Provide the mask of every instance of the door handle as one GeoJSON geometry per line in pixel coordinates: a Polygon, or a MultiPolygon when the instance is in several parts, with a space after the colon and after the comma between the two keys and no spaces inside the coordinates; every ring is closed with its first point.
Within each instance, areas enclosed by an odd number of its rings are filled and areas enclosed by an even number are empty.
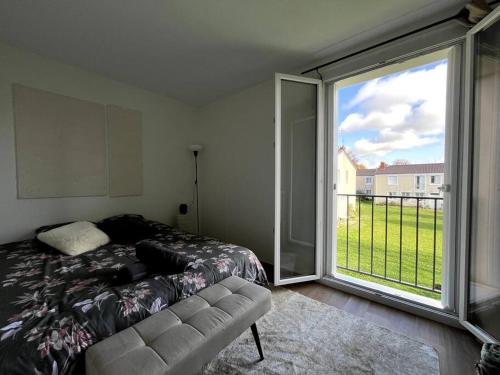
{"type": "Polygon", "coordinates": [[[439,185],[438,190],[441,192],[450,192],[451,190],[451,185],[449,184],[444,184],[440,186],[439,185]]]}

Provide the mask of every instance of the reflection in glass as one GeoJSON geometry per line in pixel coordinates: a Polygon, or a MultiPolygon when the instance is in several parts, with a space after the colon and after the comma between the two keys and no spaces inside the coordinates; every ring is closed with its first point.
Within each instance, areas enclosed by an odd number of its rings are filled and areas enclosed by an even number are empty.
{"type": "Polygon", "coordinates": [[[281,230],[280,267],[281,279],[284,279],[315,274],[316,206],[316,127],[317,105],[317,90],[316,85],[312,84],[288,81],[282,81],[281,145],[282,149],[281,162],[281,230]]]}
{"type": "Polygon", "coordinates": [[[475,145],[474,164],[473,221],[470,264],[469,313],[469,321],[478,326],[496,339],[500,339],[500,104],[500,24],[498,22],[478,34],[475,67],[475,98],[474,109],[475,113],[474,126],[475,145]]]}

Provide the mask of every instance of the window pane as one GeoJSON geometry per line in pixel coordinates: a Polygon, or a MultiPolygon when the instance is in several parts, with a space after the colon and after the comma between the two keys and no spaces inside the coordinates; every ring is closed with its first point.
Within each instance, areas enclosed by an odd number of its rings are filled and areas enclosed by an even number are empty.
{"type": "Polygon", "coordinates": [[[316,85],[290,81],[282,81],[282,111],[281,134],[282,147],[281,218],[281,237],[280,270],[282,279],[315,274],[316,210],[316,122],[317,90],[316,85]]]}
{"type": "Polygon", "coordinates": [[[470,261],[469,320],[497,339],[500,339],[500,195],[500,105],[500,41],[498,37],[500,33],[500,26],[498,22],[479,34],[477,51],[474,92],[476,96],[474,105],[475,117],[474,121],[475,137],[473,211],[473,236],[470,261]]]}
{"type": "Polygon", "coordinates": [[[388,179],[388,184],[393,185],[397,185],[398,181],[398,180],[397,176],[389,176],[388,179]]]}

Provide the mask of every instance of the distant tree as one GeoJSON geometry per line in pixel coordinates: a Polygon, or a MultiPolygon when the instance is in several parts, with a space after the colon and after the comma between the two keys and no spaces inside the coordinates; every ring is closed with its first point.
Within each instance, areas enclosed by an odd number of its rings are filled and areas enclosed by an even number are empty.
{"type": "Polygon", "coordinates": [[[403,159],[399,159],[394,161],[394,165],[408,165],[410,164],[408,160],[403,159]]]}
{"type": "Polygon", "coordinates": [[[344,151],[349,158],[352,162],[355,165],[356,169],[366,169],[366,166],[359,161],[359,160],[354,153],[345,146],[341,146],[339,149],[339,151],[344,151]]]}

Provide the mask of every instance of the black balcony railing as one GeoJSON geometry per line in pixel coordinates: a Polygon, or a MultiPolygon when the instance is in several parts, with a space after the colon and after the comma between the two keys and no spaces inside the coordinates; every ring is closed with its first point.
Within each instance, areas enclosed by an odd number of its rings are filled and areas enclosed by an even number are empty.
{"type": "MultiPolygon", "coordinates": [[[[346,230],[345,243],[345,260],[341,266],[337,260],[337,268],[422,290],[439,294],[441,293],[441,284],[437,282],[436,272],[438,225],[438,211],[440,214],[439,227],[442,223],[442,211],[443,201],[442,197],[368,195],[364,194],[337,194],[338,197],[345,197],[345,203],[339,200],[338,204],[346,204],[345,226],[346,230]],[[404,251],[408,252],[408,235],[403,242],[404,230],[408,223],[403,224],[403,212],[411,208],[415,211],[414,223],[415,227],[414,245],[411,245],[412,256],[411,260],[415,262],[411,267],[404,267],[404,262],[410,260],[403,256],[403,243],[407,243],[404,251]],[[388,269],[388,237],[389,207],[391,207],[391,224],[390,231],[397,231],[398,241],[394,242],[394,233],[390,233],[392,237],[391,250],[391,263],[394,263],[394,254],[399,251],[399,261],[394,268],[388,269]],[[421,212],[426,209],[425,236],[425,257],[423,265],[419,257],[421,251],[419,242],[422,230],[419,230],[421,212]],[[377,246],[378,250],[376,271],[374,265],[374,214],[376,206],[379,213],[386,211],[383,224],[377,217],[377,246]],[[362,246],[362,220],[371,220],[368,236],[365,228],[362,246]],[[350,230],[358,231],[357,243],[353,244],[349,234],[350,230]],[[419,281],[419,271],[423,272],[421,268],[425,268],[426,282],[419,281]],[[350,263],[350,253],[357,250],[357,256],[353,256],[355,261],[350,263]],[[362,208],[370,210],[367,217],[366,213],[362,213],[362,208]],[[432,251],[431,261],[429,257],[429,251],[432,251]],[[369,239],[369,248],[365,236],[369,239]],[[369,259],[362,259],[369,254],[369,259]],[[395,225],[394,216],[398,219],[395,225]],[[412,273],[409,278],[408,269],[412,273]],[[385,228],[382,234],[380,228],[385,228]],[[379,250],[383,251],[381,256],[379,250]]],[[[410,240],[413,242],[413,232],[410,240]]]]}

